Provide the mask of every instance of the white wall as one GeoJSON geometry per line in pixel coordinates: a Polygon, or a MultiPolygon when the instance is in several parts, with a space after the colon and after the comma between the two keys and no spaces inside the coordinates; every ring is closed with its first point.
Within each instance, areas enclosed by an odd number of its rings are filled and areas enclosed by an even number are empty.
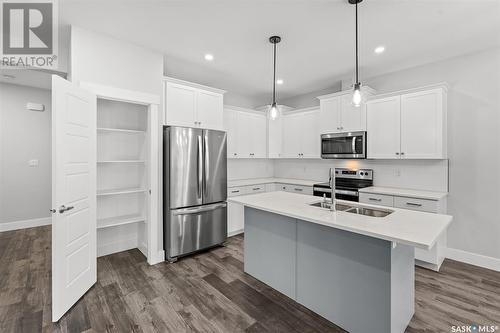
{"type": "Polygon", "coordinates": [[[162,92],[163,58],[161,54],[142,47],[72,26],[71,31],[71,48],[70,79],[74,82],[90,82],[118,88],[153,94],[160,96],[162,92]]]}
{"type": "Polygon", "coordinates": [[[10,84],[0,83],[0,223],[3,223],[48,217],[51,206],[51,93],[47,90],[10,84]],[[45,112],[27,111],[26,106],[27,102],[41,103],[45,105],[45,112]],[[28,162],[32,159],[39,159],[39,167],[29,167],[28,162]]]}
{"type": "Polygon", "coordinates": [[[450,192],[448,200],[448,212],[454,216],[454,221],[449,230],[448,237],[449,247],[500,259],[500,218],[495,208],[500,206],[500,179],[498,175],[500,168],[500,49],[494,49],[389,74],[370,79],[365,82],[380,92],[385,92],[443,81],[450,83],[448,95],[448,147],[450,162],[450,192]]]}
{"type": "MultiPolygon", "coordinates": [[[[500,219],[495,209],[500,205],[500,134],[500,49],[495,49],[467,55],[367,79],[362,78],[363,84],[368,85],[381,93],[396,91],[445,81],[451,86],[448,95],[448,122],[449,184],[448,213],[455,217],[448,233],[448,244],[450,248],[490,257],[500,259],[500,219]]],[[[410,187],[426,189],[436,189],[442,186],[444,174],[443,165],[426,162],[410,162],[406,165],[399,162],[375,162],[365,161],[376,171],[375,178],[376,185],[410,187]],[[392,166],[401,165],[401,177],[390,177],[392,166]]],[[[275,176],[316,179],[316,175],[321,176],[319,180],[326,180],[328,162],[288,161],[277,160],[275,164],[275,176]]],[[[294,101],[298,104],[311,102],[310,96],[305,96],[294,101]]],[[[348,79],[343,82],[344,87],[350,86],[352,80],[348,79]]],[[[297,106],[289,103],[292,107],[297,106]]]]}

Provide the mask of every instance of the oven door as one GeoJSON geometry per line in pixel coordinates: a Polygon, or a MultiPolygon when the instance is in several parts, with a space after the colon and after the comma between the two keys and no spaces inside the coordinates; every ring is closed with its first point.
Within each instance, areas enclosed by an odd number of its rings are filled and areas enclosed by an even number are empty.
{"type": "Polygon", "coordinates": [[[366,132],[362,131],[363,132],[334,133],[321,135],[321,157],[324,159],[362,159],[366,158],[366,132]]]}
{"type": "MultiPolygon", "coordinates": [[[[335,198],[341,200],[345,200],[350,201],[359,202],[359,194],[357,190],[337,189],[336,188],[335,194],[336,192],[335,198]]],[[[331,198],[331,189],[327,188],[319,187],[313,187],[313,195],[316,196],[320,197],[331,198]]]]}

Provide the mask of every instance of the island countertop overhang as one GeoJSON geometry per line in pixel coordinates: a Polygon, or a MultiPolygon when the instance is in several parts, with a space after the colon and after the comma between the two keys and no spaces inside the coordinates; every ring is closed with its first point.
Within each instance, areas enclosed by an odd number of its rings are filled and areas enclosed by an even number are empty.
{"type": "MultiPolygon", "coordinates": [[[[227,198],[229,202],[237,203],[245,206],[326,226],[389,241],[408,245],[427,250],[433,247],[441,234],[445,232],[452,220],[452,216],[448,215],[429,213],[389,207],[393,213],[385,217],[372,217],[339,211],[334,213],[327,209],[309,206],[310,204],[322,200],[317,197],[286,192],[278,191],[227,198]]],[[[362,204],[362,206],[387,209],[388,208],[374,205],[362,204]]],[[[339,203],[356,204],[352,202],[338,200],[339,203]]]]}

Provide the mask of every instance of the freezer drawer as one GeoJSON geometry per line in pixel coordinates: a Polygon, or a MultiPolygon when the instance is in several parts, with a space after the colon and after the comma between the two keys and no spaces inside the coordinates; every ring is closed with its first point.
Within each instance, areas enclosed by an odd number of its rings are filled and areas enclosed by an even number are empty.
{"type": "Polygon", "coordinates": [[[169,229],[167,232],[168,241],[167,254],[167,259],[173,258],[223,243],[227,237],[227,204],[225,202],[215,204],[172,210],[170,211],[169,220],[170,218],[169,229]]]}

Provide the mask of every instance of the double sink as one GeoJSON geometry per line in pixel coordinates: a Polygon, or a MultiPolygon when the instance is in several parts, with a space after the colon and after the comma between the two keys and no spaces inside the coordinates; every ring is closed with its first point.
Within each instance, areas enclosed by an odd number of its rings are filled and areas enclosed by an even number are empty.
{"type": "MultiPolygon", "coordinates": [[[[358,205],[351,205],[340,203],[335,204],[336,211],[340,211],[373,217],[384,217],[394,212],[394,211],[387,209],[382,209],[374,208],[358,205]]],[[[316,202],[309,205],[312,206],[321,208],[330,209],[331,207],[331,203],[322,201],[323,202],[316,202]]]]}

